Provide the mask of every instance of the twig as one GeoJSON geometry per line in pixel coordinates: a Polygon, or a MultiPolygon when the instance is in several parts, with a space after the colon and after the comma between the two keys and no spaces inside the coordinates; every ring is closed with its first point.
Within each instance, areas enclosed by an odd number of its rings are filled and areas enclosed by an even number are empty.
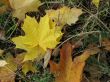
{"type": "Polygon", "coordinates": [[[52,52],[55,53],[53,52],[57,50],[56,49],[57,49],[63,45],[65,43],[75,37],[78,37],[83,35],[87,35],[95,33],[99,33],[100,35],[100,31],[90,31],[92,32],[87,32],[76,34],[78,35],[73,35],[69,38],[64,41],[56,48],[55,47],[55,50],[52,52]]]}

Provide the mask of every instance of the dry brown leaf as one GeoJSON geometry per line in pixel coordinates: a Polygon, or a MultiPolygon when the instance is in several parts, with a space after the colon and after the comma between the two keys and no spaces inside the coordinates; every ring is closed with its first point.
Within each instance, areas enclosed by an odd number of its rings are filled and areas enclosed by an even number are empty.
{"type": "Polygon", "coordinates": [[[16,74],[15,71],[16,71],[18,66],[23,64],[21,64],[23,60],[23,57],[25,57],[21,54],[17,55],[17,57],[15,58],[9,53],[7,53],[6,58],[6,60],[7,64],[5,66],[1,67],[0,68],[0,82],[15,82],[15,78],[16,74]]]}
{"type": "Polygon", "coordinates": [[[13,16],[13,17],[17,17],[18,19],[22,20],[26,17],[25,16],[26,13],[31,11],[31,12],[39,10],[38,9],[38,8],[41,4],[40,0],[0,0],[0,4],[1,3],[5,4],[1,7],[0,8],[0,14],[4,13],[5,12],[9,9],[12,9],[13,13],[12,12],[13,16]]]}
{"type": "Polygon", "coordinates": [[[77,20],[78,22],[78,17],[83,13],[81,9],[75,8],[70,8],[66,6],[63,6],[62,8],[55,10],[50,9],[52,10],[48,10],[46,11],[50,18],[56,22],[58,24],[56,25],[62,26],[66,24],[70,25],[76,23],[77,20]]]}
{"type": "Polygon", "coordinates": [[[84,53],[77,57],[72,61],[72,55],[71,57],[72,53],[72,45],[68,43],[66,43],[62,48],[60,52],[60,60],[59,64],[54,63],[56,62],[51,61],[49,62],[50,64],[50,68],[51,72],[55,74],[55,82],[81,82],[82,77],[83,69],[85,65],[85,61],[87,60],[89,56],[97,53],[98,51],[99,53],[99,49],[97,48],[91,49],[87,49],[89,50],[84,51],[84,53]]]}
{"type": "Polygon", "coordinates": [[[16,17],[21,20],[25,18],[25,15],[26,13],[32,11],[30,12],[35,11],[37,11],[39,6],[41,5],[41,4],[40,0],[9,0],[11,8],[13,9],[13,17],[16,17]]]}
{"type": "Polygon", "coordinates": [[[15,78],[15,74],[16,76],[15,71],[17,70],[17,66],[16,65],[13,61],[13,60],[12,56],[8,56],[10,57],[6,58],[6,62],[9,63],[3,67],[0,67],[0,82],[15,82],[15,79],[14,81],[15,78]]]}

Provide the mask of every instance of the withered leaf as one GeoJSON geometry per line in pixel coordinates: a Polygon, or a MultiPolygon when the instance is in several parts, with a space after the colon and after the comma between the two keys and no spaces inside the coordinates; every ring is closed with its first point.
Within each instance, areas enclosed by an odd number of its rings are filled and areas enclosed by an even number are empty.
{"type": "Polygon", "coordinates": [[[85,50],[81,55],[77,57],[72,61],[72,55],[71,57],[72,53],[72,45],[68,43],[64,44],[64,45],[60,51],[60,60],[59,64],[56,63],[52,61],[49,62],[50,66],[50,68],[51,72],[55,74],[55,82],[81,82],[82,77],[83,69],[85,65],[85,61],[87,60],[89,56],[97,53],[98,51],[99,53],[99,49],[98,48],[90,49],[85,50]]]}

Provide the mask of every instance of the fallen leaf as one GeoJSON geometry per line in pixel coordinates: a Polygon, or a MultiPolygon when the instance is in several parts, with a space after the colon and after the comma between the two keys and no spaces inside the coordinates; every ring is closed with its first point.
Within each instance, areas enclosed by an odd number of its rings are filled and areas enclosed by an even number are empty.
{"type": "Polygon", "coordinates": [[[96,7],[98,8],[100,0],[92,0],[92,3],[95,4],[96,7]]]}
{"type": "Polygon", "coordinates": [[[18,70],[16,69],[18,68],[19,70],[19,67],[22,68],[23,74],[24,72],[25,76],[28,71],[36,72],[35,64],[34,66],[33,63],[30,61],[23,62],[24,57],[24,53],[22,54],[17,54],[16,58],[15,58],[10,54],[9,53],[6,59],[7,63],[8,61],[8,65],[6,65],[6,67],[14,71],[18,70]]]}
{"type": "Polygon", "coordinates": [[[16,77],[15,71],[17,70],[17,66],[13,61],[13,60],[12,56],[8,56],[10,57],[7,57],[5,61],[6,65],[2,67],[0,67],[0,82],[15,82],[15,75],[16,77]],[[7,65],[7,63],[8,63],[8,64],[7,65]]]}
{"type": "Polygon", "coordinates": [[[33,73],[36,72],[35,64],[34,66],[33,63],[30,61],[26,61],[22,66],[22,70],[25,75],[26,75],[27,72],[32,71],[33,73]]]}
{"type": "Polygon", "coordinates": [[[7,68],[9,67],[4,66],[6,67],[0,67],[0,82],[15,82],[15,72],[12,71],[14,70],[7,68]]]}
{"type": "Polygon", "coordinates": [[[23,20],[25,18],[25,14],[28,12],[33,11],[37,11],[39,6],[41,5],[41,4],[40,0],[9,0],[11,7],[13,10],[13,17],[16,17],[20,19],[21,20],[23,20]]]}
{"type": "Polygon", "coordinates": [[[28,16],[26,18],[24,21],[24,23],[22,29],[24,30],[25,34],[25,36],[21,36],[13,38],[12,41],[16,44],[16,48],[18,48],[26,50],[27,52],[24,58],[24,61],[30,60],[34,60],[36,58],[38,60],[44,57],[45,52],[46,54],[47,49],[54,49],[59,42],[60,39],[58,38],[62,37],[63,33],[62,34],[61,30],[57,30],[57,28],[55,28],[55,24],[52,24],[54,23],[49,21],[51,21],[48,16],[47,14],[46,16],[42,17],[39,23],[37,22],[35,18],[32,18],[28,16]]]}
{"type": "Polygon", "coordinates": [[[21,67],[24,74],[25,74],[29,71],[36,72],[35,66],[32,65],[32,62],[26,61],[28,62],[23,62],[24,56],[24,54],[17,54],[17,56],[15,58],[11,55],[13,54],[7,53],[6,56],[6,58],[3,58],[6,60],[0,60],[0,82],[15,82],[15,78],[16,74],[15,71],[16,73],[17,69],[21,69],[21,67]]]}
{"type": "Polygon", "coordinates": [[[56,63],[52,61],[49,62],[50,66],[50,71],[55,74],[55,82],[81,82],[82,77],[83,69],[85,65],[85,61],[89,58],[89,56],[97,53],[98,51],[99,53],[99,49],[98,48],[88,49],[84,51],[81,55],[77,57],[72,61],[72,55],[71,57],[72,53],[72,45],[68,43],[64,44],[60,52],[60,60],[59,64],[56,63]]]}
{"type": "Polygon", "coordinates": [[[63,7],[59,9],[55,10],[52,10],[54,9],[48,10],[46,11],[49,16],[51,19],[52,20],[54,20],[55,21],[57,25],[62,26],[66,24],[71,25],[71,24],[75,24],[76,22],[77,20],[78,22],[78,17],[83,13],[81,9],[75,8],[70,8],[66,6],[63,7]]]}

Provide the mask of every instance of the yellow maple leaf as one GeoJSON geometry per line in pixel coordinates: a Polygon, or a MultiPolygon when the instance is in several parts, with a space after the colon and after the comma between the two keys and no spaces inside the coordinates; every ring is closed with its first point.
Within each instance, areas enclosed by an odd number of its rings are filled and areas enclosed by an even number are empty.
{"type": "Polygon", "coordinates": [[[24,23],[22,29],[24,30],[25,34],[25,36],[21,36],[13,38],[12,41],[16,44],[16,48],[18,48],[22,49],[27,50],[27,52],[24,58],[24,61],[29,60],[34,60],[35,58],[39,59],[42,58],[47,50],[47,49],[51,49],[55,48],[58,43],[59,43],[59,39],[62,35],[62,34],[61,30],[56,29],[59,27],[55,28],[55,24],[54,24],[49,21],[51,21],[48,16],[47,14],[46,16],[42,17],[39,23],[37,22],[35,18],[32,18],[28,16],[26,18],[24,21],[24,23]]]}
{"type": "Polygon", "coordinates": [[[77,56],[72,62],[72,45],[69,43],[65,43],[60,52],[60,60],[59,64],[56,63],[50,60],[49,65],[50,63],[50,71],[55,74],[55,82],[81,82],[82,77],[83,69],[85,65],[85,62],[90,56],[95,54],[99,52],[99,49],[97,47],[92,49],[88,49],[83,52],[80,56],[77,56]]]}
{"type": "Polygon", "coordinates": [[[52,10],[48,10],[46,11],[50,18],[56,22],[58,26],[59,25],[62,26],[66,24],[70,25],[76,23],[76,21],[77,21],[79,16],[82,14],[82,10],[77,8],[70,8],[68,7],[64,6],[61,8],[56,10],[50,9],[52,10]]]}
{"type": "Polygon", "coordinates": [[[38,10],[38,8],[41,4],[40,0],[9,0],[11,8],[13,9],[13,16],[19,18],[21,20],[25,18],[25,15],[27,12],[34,11],[38,10]]]}
{"type": "Polygon", "coordinates": [[[100,0],[92,0],[92,3],[95,4],[96,7],[98,8],[100,0]]]}

